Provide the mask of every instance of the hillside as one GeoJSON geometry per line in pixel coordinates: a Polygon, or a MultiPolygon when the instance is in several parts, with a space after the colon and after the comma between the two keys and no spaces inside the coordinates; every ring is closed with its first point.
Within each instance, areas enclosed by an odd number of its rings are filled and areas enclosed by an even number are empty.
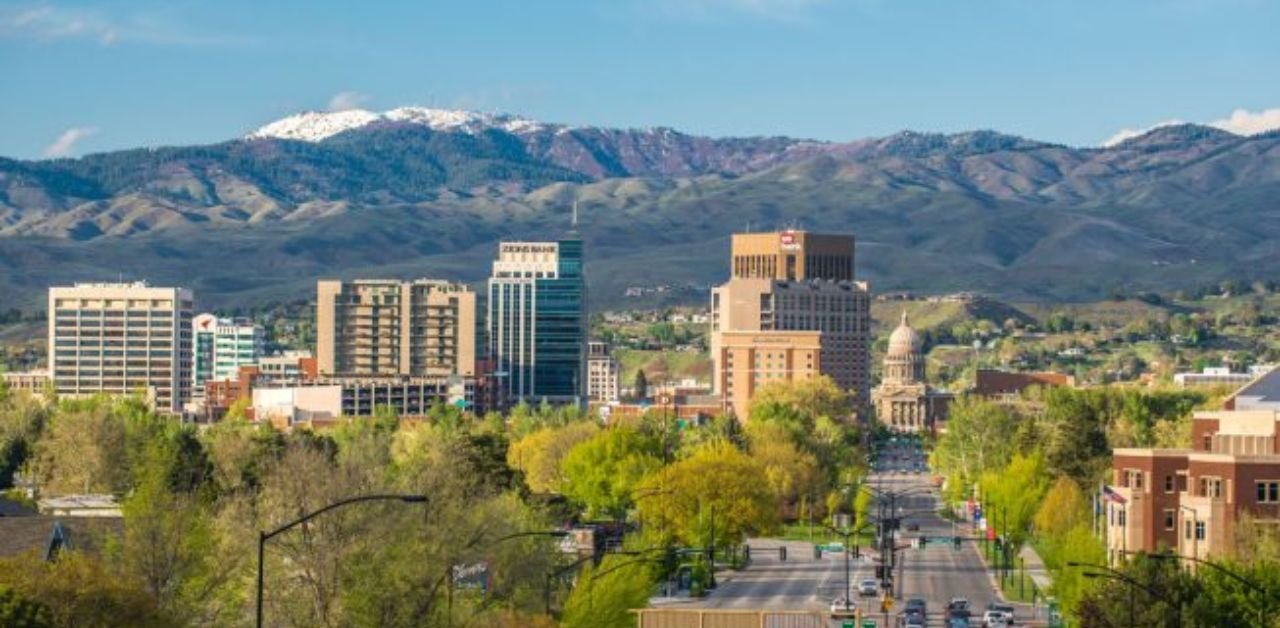
{"type": "Polygon", "coordinates": [[[436,276],[482,281],[497,239],[556,237],[567,228],[571,204],[578,202],[590,260],[591,298],[599,304],[619,303],[626,286],[706,284],[724,279],[729,235],[734,231],[789,226],[856,233],[860,274],[878,291],[907,289],[924,292],[974,290],[1022,300],[1087,299],[1118,290],[1165,290],[1230,278],[1272,277],[1280,267],[1280,132],[1245,138],[1195,125],[1164,127],[1105,149],[1073,148],[985,131],[949,135],[906,133],[836,144],[783,138],[703,138],[663,128],[622,130],[546,124],[505,116],[409,109],[362,115],[308,114],[275,122],[242,139],[206,146],[139,149],[49,161],[0,160],[0,300],[33,304],[48,283],[123,277],[189,284],[207,304],[222,305],[304,297],[320,276],[436,276]]]}

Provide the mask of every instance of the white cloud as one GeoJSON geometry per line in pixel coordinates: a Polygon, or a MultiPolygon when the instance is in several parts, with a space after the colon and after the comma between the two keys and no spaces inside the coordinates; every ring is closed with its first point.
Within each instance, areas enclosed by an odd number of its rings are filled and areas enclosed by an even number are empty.
{"type": "Polygon", "coordinates": [[[78,142],[97,133],[98,129],[95,127],[72,127],[63,132],[55,141],[45,148],[44,152],[44,156],[48,158],[53,158],[68,157],[72,155],[78,142]]]}
{"type": "Polygon", "coordinates": [[[1158,128],[1177,125],[1185,123],[1181,120],[1175,119],[1171,119],[1143,128],[1125,128],[1117,132],[1101,143],[1101,147],[1112,147],[1125,141],[1145,134],[1158,128]]]}
{"type": "Polygon", "coordinates": [[[1236,134],[1246,136],[1258,134],[1273,130],[1280,129],[1280,108],[1272,108],[1255,113],[1244,109],[1235,109],[1229,118],[1222,119],[1211,122],[1211,126],[1236,134]]]}
{"type": "Polygon", "coordinates": [[[245,43],[244,38],[197,34],[161,15],[134,14],[126,16],[113,16],[96,9],[60,7],[49,3],[42,4],[0,8],[0,38],[23,39],[44,42],[67,40],[89,40],[106,46],[125,41],[164,45],[203,46],[239,46],[245,43]]]}
{"type": "Polygon", "coordinates": [[[362,108],[370,99],[368,95],[356,91],[349,90],[339,92],[332,97],[328,104],[329,111],[343,111],[362,108]]]}

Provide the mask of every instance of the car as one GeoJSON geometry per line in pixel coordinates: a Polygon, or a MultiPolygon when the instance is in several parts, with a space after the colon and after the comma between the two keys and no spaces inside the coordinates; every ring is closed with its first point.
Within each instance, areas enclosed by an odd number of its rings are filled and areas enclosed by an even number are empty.
{"type": "Polygon", "coordinates": [[[830,612],[833,617],[848,616],[852,616],[856,614],[856,606],[852,600],[847,600],[844,596],[840,596],[832,600],[830,607],[830,612]]]}
{"type": "Polygon", "coordinates": [[[1002,619],[1006,625],[1011,625],[1015,623],[1014,616],[1014,607],[1008,604],[994,603],[990,603],[987,607],[984,616],[984,621],[992,617],[998,617],[1002,619]]]}
{"type": "Polygon", "coordinates": [[[1009,624],[1000,613],[993,616],[984,618],[984,626],[987,628],[1008,628],[1009,624]]]}
{"type": "Polygon", "coordinates": [[[901,624],[902,628],[926,628],[927,622],[923,614],[919,613],[904,613],[901,620],[901,624]]]}
{"type": "Polygon", "coordinates": [[[878,594],[879,590],[879,585],[877,581],[873,579],[865,579],[860,582],[858,588],[859,594],[863,596],[874,596],[878,594]]]}
{"type": "Polygon", "coordinates": [[[954,597],[949,603],[947,607],[948,611],[968,611],[969,607],[969,602],[967,598],[961,597],[954,597]]]}
{"type": "Polygon", "coordinates": [[[910,522],[907,526],[908,531],[914,532],[919,531],[919,524],[916,522],[910,522]]]}
{"type": "Polygon", "coordinates": [[[918,612],[922,615],[927,614],[927,605],[925,600],[920,598],[911,598],[905,604],[904,611],[909,614],[913,612],[918,612]]]}
{"type": "Polygon", "coordinates": [[[967,617],[949,617],[946,624],[948,628],[969,628],[970,624],[967,617]]]}

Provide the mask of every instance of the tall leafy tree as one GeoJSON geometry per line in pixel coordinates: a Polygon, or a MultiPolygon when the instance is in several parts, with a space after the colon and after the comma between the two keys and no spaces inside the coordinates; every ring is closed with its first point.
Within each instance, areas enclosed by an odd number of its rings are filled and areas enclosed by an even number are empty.
{"type": "Polygon", "coordinates": [[[563,459],[563,491],[566,496],[586,507],[589,516],[607,516],[621,520],[633,503],[635,489],[643,479],[661,467],[660,446],[657,440],[635,428],[618,424],[573,447],[563,459]]]}

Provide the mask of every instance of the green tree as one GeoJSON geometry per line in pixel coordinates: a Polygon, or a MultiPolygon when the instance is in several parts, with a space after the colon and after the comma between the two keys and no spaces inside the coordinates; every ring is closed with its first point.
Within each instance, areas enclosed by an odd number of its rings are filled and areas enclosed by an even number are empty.
{"type": "Polygon", "coordinates": [[[77,551],[62,553],[56,561],[46,561],[34,551],[0,560],[0,586],[8,588],[26,599],[47,609],[51,625],[57,628],[111,628],[122,626],[145,628],[164,628],[180,626],[180,622],[164,613],[135,579],[123,577],[102,560],[77,551]]]}
{"type": "Polygon", "coordinates": [[[658,441],[631,427],[617,425],[604,430],[573,447],[564,458],[562,466],[564,482],[563,491],[566,496],[585,507],[589,516],[607,516],[621,520],[632,504],[635,489],[644,478],[661,467],[660,448],[658,441]]]}
{"type": "Polygon", "coordinates": [[[1002,470],[985,472],[982,476],[981,485],[984,511],[988,519],[1016,550],[1027,540],[1030,526],[1048,486],[1048,479],[1042,458],[1037,452],[1029,456],[1015,455],[1007,467],[1002,470]]]}
{"type": "Polygon", "coordinates": [[[1021,419],[1009,409],[999,404],[976,397],[960,397],[951,406],[946,430],[931,455],[932,466],[948,478],[948,494],[953,499],[961,499],[968,495],[968,489],[983,473],[1004,467],[1013,455],[1014,441],[1009,437],[1018,431],[1021,419]]]}
{"type": "Polygon", "coordinates": [[[655,580],[654,571],[649,561],[628,556],[612,555],[605,558],[597,568],[589,567],[582,572],[575,587],[566,602],[562,623],[565,628],[629,628],[635,625],[636,619],[631,610],[645,607],[654,590],[655,580]]]}
{"type": "Polygon", "coordinates": [[[1065,477],[1059,477],[1048,491],[1034,516],[1035,529],[1038,534],[1055,538],[1063,537],[1074,528],[1088,523],[1090,505],[1084,493],[1076,483],[1065,477]]]}
{"type": "Polygon", "coordinates": [[[634,395],[636,399],[643,400],[648,398],[648,386],[647,377],[643,368],[637,369],[634,381],[634,395]]]}
{"type": "Polygon", "coordinates": [[[565,479],[562,469],[563,460],[574,447],[596,435],[601,428],[593,421],[583,421],[560,427],[544,427],[512,443],[507,452],[507,465],[524,473],[525,484],[535,493],[559,493],[563,487],[565,479]]]}
{"type": "Polygon", "coordinates": [[[769,489],[763,465],[730,445],[720,443],[710,445],[687,458],[662,469],[645,480],[637,492],[643,496],[638,502],[641,518],[649,526],[665,531],[667,536],[687,545],[705,547],[714,536],[717,545],[726,546],[741,543],[749,533],[765,533],[776,527],[777,519],[775,497],[769,489]]]}
{"type": "Polygon", "coordinates": [[[51,615],[47,607],[24,597],[20,594],[5,586],[0,586],[0,625],[10,628],[52,628],[53,624],[51,615]]]}

